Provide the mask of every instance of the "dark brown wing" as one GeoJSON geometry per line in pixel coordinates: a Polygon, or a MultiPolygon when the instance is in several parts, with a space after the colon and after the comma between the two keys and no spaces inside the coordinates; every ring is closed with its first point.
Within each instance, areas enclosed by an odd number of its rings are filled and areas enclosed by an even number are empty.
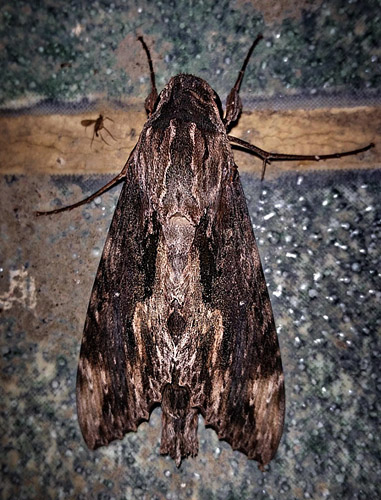
{"type": "Polygon", "coordinates": [[[82,126],[87,127],[95,123],[98,120],[88,119],[84,119],[86,120],[82,120],[81,123],[82,126]]]}
{"type": "Polygon", "coordinates": [[[89,448],[96,448],[124,435],[128,430],[135,430],[141,421],[149,419],[149,413],[155,403],[161,401],[160,384],[165,381],[152,347],[152,337],[144,325],[134,329],[134,313],[139,304],[149,300],[154,282],[156,256],[160,230],[155,213],[148,213],[148,201],[141,190],[135,170],[132,166],[128,171],[127,179],[122,191],[107,238],[91,296],[84,331],[77,377],[77,402],[79,421],[84,438],[89,448]],[[136,331],[140,337],[136,339],[136,331]]]}
{"type": "Polygon", "coordinates": [[[206,424],[216,430],[219,437],[261,464],[266,465],[275,454],[282,434],[285,404],[284,385],[280,353],[270,301],[250,220],[241,184],[237,174],[223,191],[220,206],[211,229],[207,214],[198,229],[196,240],[199,252],[201,281],[203,293],[203,301],[214,317],[208,332],[203,336],[198,347],[195,366],[204,367],[191,381],[191,390],[195,396],[191,404],[199,407],[204,415],[206,424]]]}

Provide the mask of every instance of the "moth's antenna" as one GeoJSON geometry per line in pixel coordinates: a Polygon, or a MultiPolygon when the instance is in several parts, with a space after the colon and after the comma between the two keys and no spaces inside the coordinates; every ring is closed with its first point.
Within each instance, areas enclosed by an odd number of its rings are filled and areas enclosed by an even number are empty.
{"type": "Polygon", "coordinates": [[[226,103],[226,111],[224,121],[225,127],[228,132],[237,120],[242,110],[242,105],[241,100],[239,96],[239,92],[243,77],[248,63],[254,49],[258,43],[263,37],[262,34],[259,34],[254,41],[251,46],[247,54],[235,84],[231,90],[227,98],[226,103]]]}
{"type": "Polygon", "coordinates": [[[247,65],[252,54],[255,48],[260,40],[263,39],[263,35],[259,34],[251,46],[247,54],[241,69],[239,72],[239,74],[235,84],[233,88],[238,92],[239,92],[242,81],[247,65]]]}
{"type": "Polygon", "coordinates": [[[155,80],[155,75],[153,67],[152,59],[148,47],[145,42],[142,36],[139,36],[138,39],[140,41],[147,56],[150,71],[151,87],[151,91],[145,101],[145,108],[148,116],[151,116],[154,110],[158,95],[155,80]]]}

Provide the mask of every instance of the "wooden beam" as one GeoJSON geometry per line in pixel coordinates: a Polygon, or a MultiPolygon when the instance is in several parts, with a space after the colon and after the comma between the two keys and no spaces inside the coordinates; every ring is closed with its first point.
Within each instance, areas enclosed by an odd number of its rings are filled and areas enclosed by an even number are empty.
{"type": "MultiPolygon", "coordinates": [[[[79,175],[117,173],[121,170],[133,147],[146,120],[145,112],[103,109],[98,112],[76,115],[27,115],[0,117],[0,173],[5,174],[17,174],[32,175],[38,173],[54,175],[75,174],[79,175]],[[104,123],[116,140],[112,139],[105,131],[101,132],[108,145],[98,137],[91,146],[93,126],[85,127],[80,124],[82,120],[97,118],[100,113],[113,119],[104,123]]],[[[277,162],[267,167],[266,178],[288,170],[304,171],[310,169],[359,169],[380,167],[381,153],[379,134],[381,127],[381,107],[365,107],[300,110],[261,110],[242,114],[238,126],[231,131],[231,135],[241,138],[267,151],[310,155],[337,152],[358,148],[374,142],[377,146],[364,154],[317,163],[305,162],[277,162]]],[[[241,171],[251,172],[259,176],[261,171],[261,161],[246,152],[235,151],[236,162],[241,171]]]]}

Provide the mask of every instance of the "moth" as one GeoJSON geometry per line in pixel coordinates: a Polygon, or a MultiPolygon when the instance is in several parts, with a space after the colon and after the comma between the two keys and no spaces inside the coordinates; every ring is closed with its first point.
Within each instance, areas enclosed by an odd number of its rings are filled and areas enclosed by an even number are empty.
{"type": "Polygon", "coordinates": [[[104,117],[101,113],[97,119],[86,119],[81,121],[81,125],[87,128],[89,126],[94,124],[94,128],[90,146],[91,148],[95,137],[100,137],[103,142],[108,145],[110,145],[104,138],[101,133],[102,129],[106,131],[115,142],[116,140],[109,130],[105,127],[104,122],[106,120],[113,121],[112,119],[108,117],[104,117]]]}
{"type": "Polygon", "coordinates": [[[147,421],[153,408],[159,404],[162,409],[161,453],[170,455],[179,467],[183,458],[198,455],[198,413],[203,416],[206,425],[214,428],[219,437],[264,467],[274,457],[282,434],[285,408],[285,393],[280,351],[269,297],[245,199],[231,147],[233,142],[252,152],[263,160],[263,174],[267,163],[273,160],[319,160],[355,154],[368,150],[372,144],[357,150],[329,155],[307,156],[270,153],[228,134],[242,110],[239,91],[246,67],[259,36],[252,45],[227,100],[225,116],[218,96],[205,80],[189,74],[180,74],[172,78],[158,96],[151,57],[143,38],[139,37],[149,63],[151,90],[145,102],[148,118],[135,147],[120,174],[94,194],[74,205],[37,214],[54,214],[77,207],[94,199],[119,182],[124,183],[106,241],[92,291],[84,329],[77,378],[77,402],[79,422],[85,442],[90,449],[95,449],[136,430],[142,421],[147,421]]]}

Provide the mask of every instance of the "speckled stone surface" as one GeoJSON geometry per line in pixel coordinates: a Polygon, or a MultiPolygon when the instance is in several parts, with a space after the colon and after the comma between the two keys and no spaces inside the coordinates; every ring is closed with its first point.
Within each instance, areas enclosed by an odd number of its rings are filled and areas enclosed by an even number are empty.
{"type": "MultiPolygon", "coordinates": [[[[381,265],[380,170],[337,172],[310,171],[302,175],[289,173],[263,183],[250,175],[241,175],[273,305],[286,379],[287,410],[284,433],[277,455],[263,474],[253,462],[221,441],[199,421],[200,452],[196,458],[184,461],[179,470],[171,460],[159,455],[160,409],[154,410],[151,419],[121,441],[93,452],[86,448],[78,426],[75,399],[75,380],[82,330],[91,288],[119,190],[107,194],[87,207],[55,217],[36,219],[32,213],[52,199],[52,204],[74,202],[105,184],[102,177],[1,176],[0,181],[1,239],[0,257],[1,353],[0,425],[1,499],[61,498],[98,499],[282,499],[373,499],[381,497],[380,395],[381,265]]],[[[141,105],[148,88],[147,66],[136,40],[136,32],[144,34],[151,47],[160,89],[176,72],[190,72],[207,79],[223,98],[230,88],[251,40],[261,30],[266,40],[255,54],[241,91],[246,107],[276,106],[309,107],[330,103],[355,103],[378,99],[379,71],[380,9],[377,0],[356,1],[296,2],[282,0],[270,6],[268,1],[138,2],[116,0],[112,2],[3,2],[0,13],[0,103],[4,109],[33,109],[33,113],[87,109],[104,99],[120,105],[141,105]]]]}
{"type": "Polygon", "coordinates": [[[242,95],[252,106],[263,98],[313,97],[321,103],[330,98],[336,103],[348,97],[364,100],[373,98],[380,85],[379,42],[381,35],[380,5],[378,0],[301,0],[282,0],[278,2],[230,0],[196,2],[188,0],[166,1],[124,0],[86,2],[78,1],[34,2],[15,0],[2,3],[0,14],[0,41],[2,48],[0,59],[0,103],[3,108],[29,106],[46,99],[45,109],[57,109],[59,103],[67,113],[70,108],[87,107],[94,98],[105,98],[119,102],[129,98],[146,98],[149,81],[146,61],[136,35],[143,34],[151,48],[159,88],[163,87],[170,77],[180,72],[188,72],[206,79],[222,97],[230,90],[237,71],[252,41],[260,31],[266,39],[257,49],[245,78],[242,95]]]}
{"type": "Polygon", "coordinates": [[[1,299],[3,308],[1,346],[2,394],[1,426],[2,498],[127,498],[274,499],[333,498],[369,499],[379,497],[380,453],[380,307],[380,170],[367,172],[290,174],[262,183],[248,175],[242,177],[272,301],[281,346],[287,390],[287,409],[284,433],[277,455],[265,473],[258,471],[256,464],[218,440],[213,430],[206,430],[200,419],[200,450],[197,458],[184,461],[179,470],[171,459],[159,455],[160,409],[155,410],[150,420],[123,440],[94,452],[87,449],[81,437],[76,415],[75,394],[76,367],[87,304],[98,261],[118,193],[109,193],[88,207],[50,218],[35,219],[31,212],[46,197],[64,201],[79,198],[105,181],[94,177],[92,185],[84,186],[84,180],[64,177],[58,179],[17,177],[1,179],[2,244],[1,299]],[[14,289],[10,294],[10,276],[14,289]]]}

